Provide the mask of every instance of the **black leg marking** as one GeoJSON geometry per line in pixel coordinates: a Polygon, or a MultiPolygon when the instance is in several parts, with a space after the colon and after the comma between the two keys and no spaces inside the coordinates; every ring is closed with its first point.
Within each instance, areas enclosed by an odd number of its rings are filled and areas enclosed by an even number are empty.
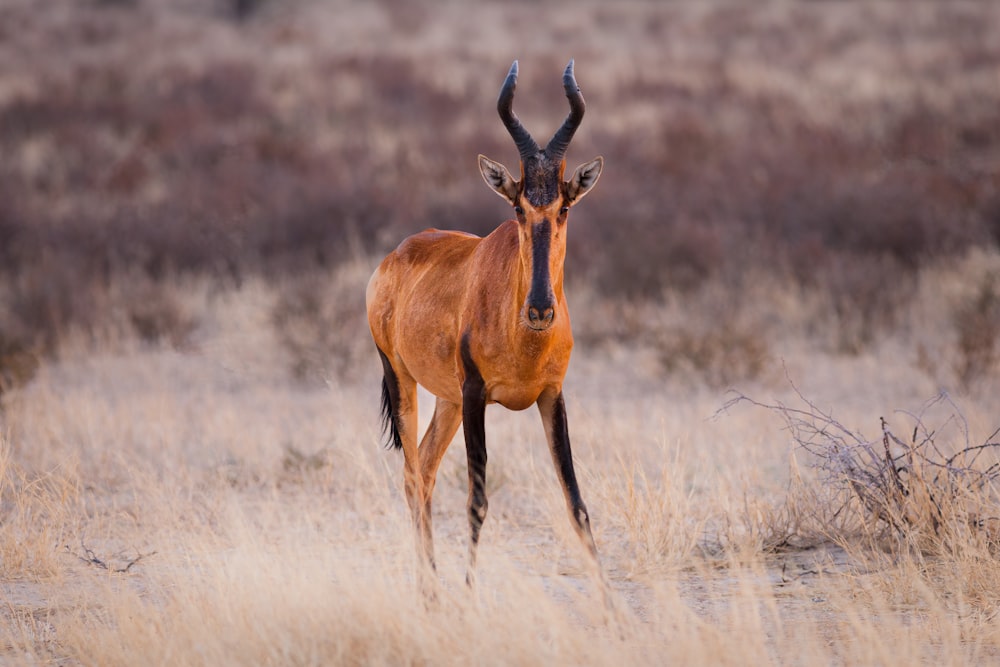
{"type": "Polygon", "coordinates": [[[599,558],[591,529],[589,517],[586,507],[582,500],[573,465],[564,398],[561,391],[554,396],[549,393],[543,394],[538,403],[545,427],[554,464],[561,483],[571,520],[582,543],[590,555],[590,564],[603,596],[605,607],[618,617],[617,606],[600,564],[599,558]]]}
{"type": "Polygon", "coordinates": [[[476,552],[481,528],[486,516],[488,508],[485,486],[487,455],[485,439],[485,411],[486,401],[485,382],[471,357],[469,346],[469,333],[467,332],[461,339],[461,353],[465,376],[462,389],[463,395],[463,425],[468,461],[469,487],[468,513],[470,528],[469,567],[467,582],[471,583],[476,559],[476,552]]]}
{"type": "Polygon", "coordinates": [[[568,424],[563,396],[561,391],[553,401],[551,417],[551,440],[550,445],[554,462],[563,487],[573,520],[579,533],[590,551],[596,558],[596,548],[593,541],[588,513],[581,496],[574,469],[568,429],[568,424]]]}
{"type": "Polygon", "coordinates": [[[398,415],[400,396],[398,379],[388,359],[381,349],[377,348],[382,362],[384,374],[382,384],[381,410],[382,430],[385,437],[385,447],[402,450],[402,443],[399,425],[399,413],[398,415]]]}

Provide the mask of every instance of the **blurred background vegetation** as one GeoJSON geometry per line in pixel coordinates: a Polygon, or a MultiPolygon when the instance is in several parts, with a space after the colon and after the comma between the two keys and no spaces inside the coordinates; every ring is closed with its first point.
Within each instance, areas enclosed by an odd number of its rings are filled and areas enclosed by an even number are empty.
{"type": "MultiPolygon", "coordinates": [[[[762,304],[773,285],[821,303],[808,311],[807,331],[836,353],[857,354],[911,321],[904,316],[930,274],[978,252],[994,257],[1000,240],[1000,6],[993,3],[818,3],[511,2],[291,0],[4,0],[0,3],[0,389],[30,375],[39,358],[56,353],[68,334],[100,339],[111,324],[145,340],[187,345],[200,324],[180,287],[195,279],[223,291],[260,277],[281,287],[271,319],[299,377],[319,366],[334,374],[358,348],[344,339],[364,338],[363,284],[381,256],[407,235],[431,226],[487,234],[510,212],[482,183],[474,159],[482,152],[516,170],[516,153],[495,112],[496,94],[512,59],[522,61],[515,109],[534,135],[546,138],[567,113],[559,75],[571,56],[589,109],[569,153],[569,168],[602,153],[607,163],[600,186],[572,215],[567,280],[597,305],[575,323],[583,344],[634,338],[659,349],[665,373],[676,371],[682,358],[716,385],[759,373],[770,350],[769,328],[743,310],[762,304]],[[667,302],[703,314],[677,326],[633,314],[667,302]]],[[[940,317],[949,323],[953,378],[966,384],[997,368],[1000,288],[996,262],[985,261],[940,317]]],[[[916,341],[914,362],[937,368],[935,341],[916,341]]]]}

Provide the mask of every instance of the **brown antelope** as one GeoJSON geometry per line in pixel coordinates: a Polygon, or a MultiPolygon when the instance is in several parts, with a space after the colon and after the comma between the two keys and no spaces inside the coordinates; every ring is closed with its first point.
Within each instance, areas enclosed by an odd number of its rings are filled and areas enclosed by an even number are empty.
{"type": "Polygon", "coordinates": [[[515,411],[538,405],[552,456],[574,527],[597,565],[597,554],[586,509],[574,473],[562,387],[573,343],[563,281],[568,212],[596,183],[604,166],[601,156],[578,167],[570,180],[564,181],[565,153],[586,109],[571,60],[562,77],[571,112],[545,148],[540,148],[511,109],[519,65],[514,61],[499,94],[498,113],[520,152],[521,180],[515,181],[504,166],[479,154],[479,168],[487,184],[512,205],[516,218],[505,221],[484,239],[464,232],[430,229],[405,239],[378,267],[368,283],[366,298],[369,324],[383,364],[382,403],[383,425],[393,446],[404,451],[405,492],[427,564],[434,566],[431,508],[437,468],[460,423],[464,424],[469,480],[468,516],[471,529],[468,580],[473,578],[480,530],[487,513],[484,417],[487,404],[496,403],[515,411]],[[417,448],[417,383],[437,397],[432,420],[417,448]]]}

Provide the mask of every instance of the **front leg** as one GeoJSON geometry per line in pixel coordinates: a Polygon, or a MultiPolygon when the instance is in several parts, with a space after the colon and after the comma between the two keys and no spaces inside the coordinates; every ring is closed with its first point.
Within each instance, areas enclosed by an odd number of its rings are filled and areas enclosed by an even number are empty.
{"type": "Polygon", "coordinates": [[[544,391],[537,401],[553,460],[563,491],[572,522],[581,541],[588,551],[593,574],[599,587],[606,608],[619,622],[623,619],[622,612],[616,601],[602,569],[593,537],[588,513],[581,497],[575,475],[570,444],[565,406],[561,388],[553,388],[544,391]]]}
{"type": "Polygon", "coordinates": [[[588,512],[581,497],[573,465],[565,406],[561,389],[546,389],[538,399],[537,404],[541,415],[553,461],[561,484],[569,513],[575,530],[597,565],[598,556],[591,530],[588,512]]]}
{"type": "Polygon", "coordinates": [[[469,484],[468,513],[470,528],[469,559],[466,581],[471,586],[474,582],[477,549],[481,528],[487,514],[488,504],[485,487],[485,477],[487,458],[485,438],[485,421],[486,391],[484,379],[471,357],[468,341],[468,333],[463,338],[461,348],[462,359],[465,376],[462,387],[463,404],[462,409],[462,420],[467,453],[469,484]]]}

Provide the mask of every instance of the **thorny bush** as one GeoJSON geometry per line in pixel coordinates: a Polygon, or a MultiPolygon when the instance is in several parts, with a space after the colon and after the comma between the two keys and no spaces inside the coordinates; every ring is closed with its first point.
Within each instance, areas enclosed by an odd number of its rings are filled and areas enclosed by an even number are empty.
{"type": "Polygon", "coordinates": [[[906,423],[905,436],[899,437],[887,419],[879,417],[880,435],[871,439],[839,422],[830,411],[823,410],[796,390],[801,406],[782,403],[763,403],[738,393],[725,407],[744,402],[768,409],[781,417],[796,447],[807,455],[809,465],[817,471],[821,493],[814,493],[813,521],[833,540],[844,540],[860,534],[883,546],[934,553],[972,542],[986,542],[993,550],[1000,546],[1000,427],[979,443],[972,442],[967,422],[956,404],[944,392],[926,403],[916,412],[897,411],[897,420],[906,423]]]}

